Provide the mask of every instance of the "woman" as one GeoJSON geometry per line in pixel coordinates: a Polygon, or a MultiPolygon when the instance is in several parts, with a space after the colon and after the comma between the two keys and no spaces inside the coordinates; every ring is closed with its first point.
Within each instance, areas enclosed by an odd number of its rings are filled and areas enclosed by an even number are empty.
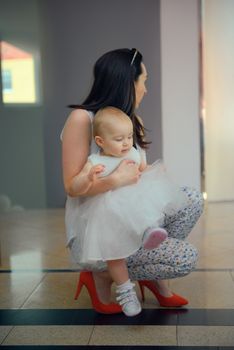
{"type": "MultiPolygon", "coordinates": [[[[92,120],[95,113],[101,108],[112,106],[120,109],[129,116],[134,126],[134,145],[144,154],[149,143],[145,139],[145,131],[142,121],[135,113],[147,91],[145,84],[147,77],[147,71],[142,59],[141,53],[135,49],[120,49],[108,52],[99,58],[94,67],[94,81],[89,95],[81,105],[70,105],[74,109],[69,116],[64,128],[62,136],[63,146],[63,173],[65,189],[68,195],[66,207],[66,226],[68,238],[68,245],[71,249],[71,253],[76,252],[74,257],[79,263],[79,239],[74,226],[76,212],[78,205],[82,200],[82,196],[77,196],[77,177],[87,160],[89,153],[97,151],[97,146],[92,140],[92,120]]],[[[187,242],[183,241],[192,229],[202,212],[203,202],[201,194],[192,189],[184,188],[181,190],[186,193],[188,200],[186,208],[172,216],[165,216],[163,226],[168,232],[169,238],[162,243],[159,248],[148,251],[142,247],[134,254],[127,259],[129,275],[131,279],[138,280],[144,298],[144,287],[149,288],[154,294],[161,306],[181,306],[187,304],[187,300],[171,292],[167,287],[165,279],[178,277],[186,275],[194,269],[197,259],[196,248],[187,242]]],[[[104,263],[94,265],[82,266],[83,270],[90,270],[81,273],[76,296],[78,297],[80,290],[83,285],[87,287],[95,309],[100,312],[109,313],[121,312],[121,308],[116,304],[110,303],[110,288],[112,280],[107,271],[104,263]]],[[[85,196],[91,196],[124,186],[136,183],[141,175],[137,166],[124,159],[115,171],[108,176],[101,178],[97,178],[93,184],[85,194],[85,196]]]]}

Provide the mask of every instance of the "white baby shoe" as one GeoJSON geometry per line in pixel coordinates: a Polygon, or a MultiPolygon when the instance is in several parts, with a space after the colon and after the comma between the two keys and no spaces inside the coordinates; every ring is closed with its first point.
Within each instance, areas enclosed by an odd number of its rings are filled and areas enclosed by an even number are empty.
{"type": "Polygon", "coordinates": [[[123,284],[117,286],[116,292],[118,296],[117,297],[116,299],[122,308],[123,312],[126,316],[134,316],[140,313],[142,309],[139,301],[137,297],[134,287],[136,285],[129,280],[123,284]]]}
{"type": "Polygon", "coordinates": [[[168,234],[166,230],[162,228],[158,227],[157,228],[153,227],[149,227],[144,233],[143,238],[143,244],[144,248],[149,250],[152,249],[157,248],[168,236],[168,234]]]}

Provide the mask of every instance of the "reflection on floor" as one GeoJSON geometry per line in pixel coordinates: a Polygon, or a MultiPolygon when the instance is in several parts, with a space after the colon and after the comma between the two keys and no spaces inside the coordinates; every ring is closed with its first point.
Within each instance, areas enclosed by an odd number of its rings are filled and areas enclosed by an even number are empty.
{"type": "Polygon", "coordinates": [[[3,349],[37,349],[37,345],[41,345],[39,349],[48,349],[55,345],[62,349],[72,348],[87,349],[99,349],[113,347],[117,349],[135,349],[136,345],[140,348],[163,349],[202,349],[234,349],[234,203],[208,203],[202,217],[188,238],[199,249],[200,257],[197,270],[188,276],[168,282],[172,289],[188,298],[190,302],[186,309],[168,309],[160,308],[153,296],[149,291],[141,314],[133,318],[127,318],[122,315],[109,316],[97,314],[92,310],[89,298],[85,288],[77,302],[73,299],[78,276],[76,266],[70,261],[69,254],[65,247],[64,220],[64,213],[63,209],[49,210],[37,210],[0,214],[0,246],[1,250],[0,279],[0,343],[3,349]]]}

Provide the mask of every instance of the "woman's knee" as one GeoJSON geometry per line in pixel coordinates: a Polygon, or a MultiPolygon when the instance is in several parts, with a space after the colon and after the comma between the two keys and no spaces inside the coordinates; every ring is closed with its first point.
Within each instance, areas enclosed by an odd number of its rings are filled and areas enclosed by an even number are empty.
{"type": "Polygon", "coordinates": [[[196,266],[198,258],[198,253],[196,248],[191,243],[172,238],[170,238],[162,243],[160,247],[154,250],[150,251],[149,250],[146,254],[144,249],[139,250],[138,254],[134,254],[128,261],[128,267],[131,278],[136,279],[167,279],[180,277],[184,276],[188,274],[194,270],[196,266]]]}
{"type": "Polygon", "coordinates": [[[184,244],[183,250],[182,254],[179,255],[179,258],[175,267],[177,276],[176,277],[188,275],[190,272],[194,271],[197,265],[198,257],[198,251],[196,247],[191,244],[187,242],[183,242],[184,244]]]}
{"type": "Polygon", "coordinates": [[[187,194],[189,203],[188,207],[190,208],[191,215],[192,213],[194,217],[195,215],[197,219],[200,217],[203,211],[204,207],[204,202],[203,195],[201,192],[194,188],[186,187],[186,186],[181,189],[187,194]]]}
{"type": "Polygon", "coordinates": [[[182,241],[178,239],[174,239],[172,238],[168,240],[168,247],[167,251],[170,252],[171,250],[171,254],[167,256],[167,259],[165,259],[164,263],[171,267],[174,271],[174,276],[171,276],[171,278],[175,278],[181,276],[187,275],[188,274],[195,269],[198,259],[198,253],[197,248],[190,243],[186,241],[182,241]]]}

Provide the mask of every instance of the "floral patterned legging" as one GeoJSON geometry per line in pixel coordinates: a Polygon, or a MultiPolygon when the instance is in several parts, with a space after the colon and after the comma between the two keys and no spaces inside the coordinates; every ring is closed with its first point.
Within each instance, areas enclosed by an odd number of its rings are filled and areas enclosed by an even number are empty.
{"type": "Polygon", "coordinates": [[[177,212],[177,214],[173,216],[165,216],[164,224],[163,227],[168,231],[168,237],[158,248],[151,250],[146,250],[142,247],[135,253],[128,258],[127,261],[130,278],[133,280],[145,279],[149,280],[162,279],[168,279],[180,277],[188,274],[195,268],[198,256],[196,248],[188,242],[184,241],[196,223],[203,210],[203,199],[201,193],[193,189],[186,187],[181,188],[188,195],[188,204],[186,208],[177,212]]]}

